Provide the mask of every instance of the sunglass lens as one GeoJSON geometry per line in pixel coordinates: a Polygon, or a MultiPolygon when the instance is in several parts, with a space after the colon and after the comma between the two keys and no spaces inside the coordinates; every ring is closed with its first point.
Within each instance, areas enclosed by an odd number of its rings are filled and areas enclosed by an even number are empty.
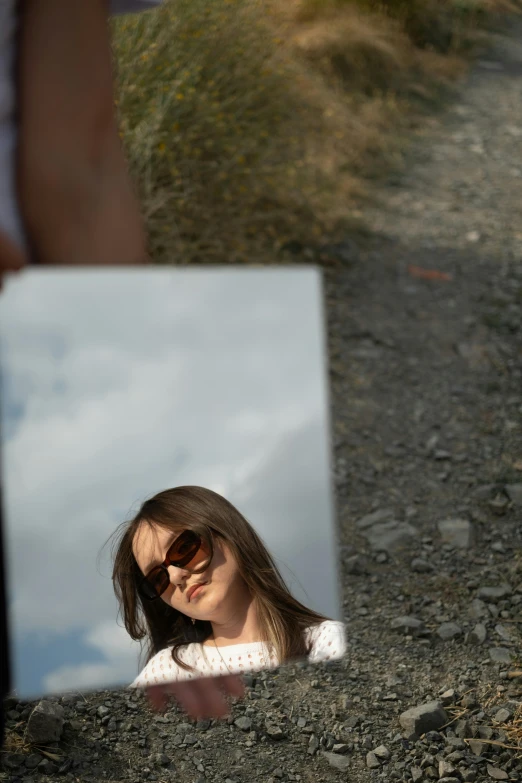
{"type": "Polygon", "coordinates": [[[207,558],[208,554],[207,550],[202,541],[201,537],[192,531],[187,530],[176,540],[170,549],[168,554],[172,564],[182,568],[195,568],[203,562],[207,558]]]}
{"type": "Polygon", "coordinates": [[[148,575],[147,579],[143,580],[141,587],[143,595],[150,600],[159,597],[167,588],[170,582],[168,574],[164,569],[158,569],[148,575]]]}

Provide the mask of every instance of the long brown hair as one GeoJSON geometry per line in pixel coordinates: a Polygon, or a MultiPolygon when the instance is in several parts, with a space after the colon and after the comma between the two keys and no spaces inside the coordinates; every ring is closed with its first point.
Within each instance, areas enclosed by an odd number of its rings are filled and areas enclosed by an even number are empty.
{"type": "MultiPolygon", "coordinates": [[[[142,523],[178,532],[182,529],[191,529],[198,533],[213,552],[212,538],[220,538],[226,542],[238,566],[239,571],[254,600],[262,639],[272,644],[280,663],[306,656],[310,651],[304,636],[304,629],[329,619],[303,605],[293,597],[265,545],[249,523],[231,503],[215,492],[198,486],[183,486],[163,491],[145,501],[133,519],[120,525],[113,535],[117,535],[113,552],[114,563],[112,576],[114,589],[127,632],[135,640],[145,640],[147,663],[159,650],[172,646],[172,659],[185,670],[193,669],[179,658],[179,649],[192,642],[203,642],[212,635],[212,627],[210,621],[192,620],[160,599],[149,601],[143,600],[138,590],[138,584],[143,577],[133,553],[132,544],[138,528],[142,523]]],[[[202,568],[208,568],[208,561],[202,568]]]]}

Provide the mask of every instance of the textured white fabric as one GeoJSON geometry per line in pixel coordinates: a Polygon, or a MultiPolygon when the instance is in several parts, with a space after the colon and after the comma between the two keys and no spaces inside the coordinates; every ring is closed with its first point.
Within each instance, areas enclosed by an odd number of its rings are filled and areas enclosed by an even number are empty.
{"type": "MultiPolygon", "coordinates": [[[[180,650],[180,657],[184,662],[195,668],[195,672],[184,670],[173,661],[170,647],[160,651],[153,657],[129,687],[134,688],[142,688],[155,684],[192,679],[204,676],[216,676],[231,673],[243,673],[277,667],[279,663],[274,653],[270,653],[265,644],[260,643],[240,644],[223,647],[204,646],[198,643],[191,643],[180,650]]],[[[309,662],[329,661],[342,658],[346,650],[344,623],[333,621],[326,621],[305,631],[305,636],[307,643],[311,642],[311,651],[308,657],[309,662]]]]}

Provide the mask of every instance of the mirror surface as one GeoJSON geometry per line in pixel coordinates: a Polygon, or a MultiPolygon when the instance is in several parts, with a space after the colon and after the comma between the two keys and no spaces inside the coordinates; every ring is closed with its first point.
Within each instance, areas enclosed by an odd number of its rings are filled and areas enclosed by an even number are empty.
{"type": "Polygon", "coordinates": [[[49,693],[126,686],[139,674],[140,647],[124,630],[112,584],[111,546],[103,546],[120,523],[133,517],[144,500],[162,490],[183,485],[200,485],[223,495],[245,516],[267,546],[293,595],[306,606],[337,621],[341,619],[330,463],[329,420],[321,276],[315,268],[205,269],[31,270],[7,283],[0,302],[2,448],[8,603],[14,691],[19,698],[34,698],[49,693]]]}

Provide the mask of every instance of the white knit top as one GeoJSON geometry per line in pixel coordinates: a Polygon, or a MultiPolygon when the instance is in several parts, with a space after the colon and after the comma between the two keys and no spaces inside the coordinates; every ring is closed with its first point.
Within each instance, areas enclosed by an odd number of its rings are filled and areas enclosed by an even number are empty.
{"type": "MultiPolygon", "coordinates": [[[[196,671],[192,672],[183,669],[174,662],[171,655],[171,647],[159,651],[149,662],[129,687],[134,688],[142,688],[155,684],[193,679],[200,677],[225,675],[230,673],[238,674],[278,667],[279,663],[274,653],[269,650],[263,642],[237,644],[217,648],[196,643],[191,643],[180,649],[179,656],[186,663],[194,667],[196,671]]],[[[342,658],[346,650],[344,624],[337,621],[325,621],[320,624],[306,629],[305,634],[306,643],[311,643],[311,651],[308,657],[309,662],[329,661],[342,658]]]]}

